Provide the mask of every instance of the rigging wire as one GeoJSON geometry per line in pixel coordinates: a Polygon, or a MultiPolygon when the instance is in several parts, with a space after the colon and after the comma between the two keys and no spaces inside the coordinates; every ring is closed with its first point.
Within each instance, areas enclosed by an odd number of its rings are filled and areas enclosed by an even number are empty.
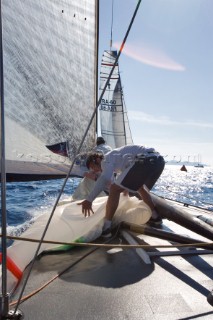
{"type": "Polygon", "coordinates": [[[27,275],[23,284],[22,290],[21,290],[19,298],[18,298],[16,306],[14,310],[14,314],[16,313],[22,297],[24,291],[29,278],[37,256],[49,226],[55,211],[66,184],[73,168],[77,156],[80,152],[86,137],[91,125],[94,118],[97,112],[100,103],[105,92],[111,77],[120,57],[132,26],[136,16],[142,0],[139,0],[137,4],[131,20],[129,26],[127,30],[124,38],[121,45],[117,56],[114,64],[100,96],[97,102],[96,108],[94,110],[90,120],[83,136],[75,155],[74,159],[71,164],[70,168],[64,181],[61,189],[55,203],[51,212],[48,220],[42,235],[36,251],[27,275]]]}

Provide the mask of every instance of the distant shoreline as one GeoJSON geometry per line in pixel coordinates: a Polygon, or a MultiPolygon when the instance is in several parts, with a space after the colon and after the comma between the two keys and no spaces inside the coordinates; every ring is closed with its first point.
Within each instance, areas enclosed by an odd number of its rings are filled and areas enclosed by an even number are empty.
{"type": "Polygon", "coordinates": [[[167,160],[166,165],[183,165],[193,167],[191,166],[196,167],[197,165],[197,167],[201,166],[200,167],[204,166],[202,167],[209,167],[210,165],[202,163],[192,162],[183,161],[177,162],[178,161],[170,160],[172,161],[168,161],[167,160]]]}

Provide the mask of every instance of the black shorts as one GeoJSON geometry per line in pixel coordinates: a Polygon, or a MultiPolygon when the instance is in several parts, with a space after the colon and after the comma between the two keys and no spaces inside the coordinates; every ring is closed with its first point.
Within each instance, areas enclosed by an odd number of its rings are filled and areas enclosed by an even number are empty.
{"type": "Polygon", "coordinates": [[[150,191],[162,173],[165,166],[165,162],[163,157],[161,156],[152,156],[143,158],[139,159],[136,159],[134,163],[122,172],[115,181],[114,183],[130,191],[134,192],[139,191],[137,190],[145,184],[150,191]]]}

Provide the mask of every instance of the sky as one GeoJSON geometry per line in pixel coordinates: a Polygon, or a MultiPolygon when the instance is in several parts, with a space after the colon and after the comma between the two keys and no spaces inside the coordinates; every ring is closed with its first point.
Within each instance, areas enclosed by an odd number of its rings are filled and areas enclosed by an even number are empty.
{"type": "MultiPolygon", "coordinates": [[[[213,32],[213,0],[142,0],[136,17],[119,60],[122,84],[134,143],[156,148],[167,160],[198,161],[198,157],[205,164],[213,165],[213,32]]],[[[112,3],[113,1],[112,49],[119,49],[131,20],[137,4],[138,0],[100,0],[100,9],[99,52],[110,49],[110,40],[112,16],[112,3]]]]}

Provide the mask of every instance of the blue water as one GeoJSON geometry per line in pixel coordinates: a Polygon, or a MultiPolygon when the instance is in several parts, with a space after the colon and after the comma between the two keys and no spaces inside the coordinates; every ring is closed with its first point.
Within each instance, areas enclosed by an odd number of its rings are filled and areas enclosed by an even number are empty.
{"type": "MultiPolygon", "coordinates": [[[[62,186],[64,180],[51,180],[49,181],[30,182],[12,183],[8,183],[6,192],[7,196],[7,214],[8,234],[13,235],[19,235],[29,227],[38,216],[45,212],[49,212],[50,213],[62,186]]],[[[187,172],[180,171],[180,165],[166,165],[166,166],[162,175],[156,184],[152,191],[157,194],[170,199],[176,200],[211,210],[213,211],[213,167],[198,168],[187,166],[187,172]]],[[[80,179],[75,178],[73,179],[69,179],[66,186],[63,194],[61,200],[71,195],[79,183],[80,179]]]]}
{"type": "Polygon", "coordinates": [[[187,166],[187,172],[182,171],[180,170],[181,166],[179,165],[167,165],[165,168],[163,173],[153,189],[154,192],[164,197],[200,207],[213,211],[213,167],[197,168],[193,166],[187,166]]]}

